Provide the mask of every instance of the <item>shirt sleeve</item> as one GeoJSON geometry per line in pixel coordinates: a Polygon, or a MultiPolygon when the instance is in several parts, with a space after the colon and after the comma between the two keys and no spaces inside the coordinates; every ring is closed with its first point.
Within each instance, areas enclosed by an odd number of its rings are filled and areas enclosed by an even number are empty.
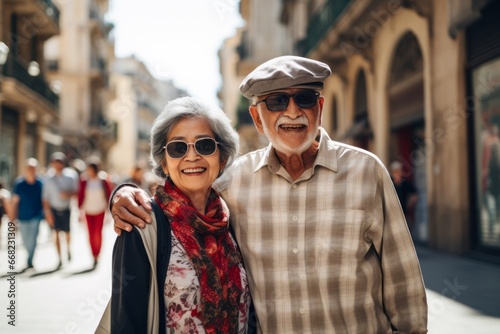
{"type": "Polygon", "coordinates": [[[135,228],[129,233],[123,233],[116,239],[113,251],[112,268],[112,286],[111,309],[111,333],[130,334],[138,334],[147,332],[148,300],[151,270],[146,252],[141,237],[135,228]]]}
{"type": "Polygon", "coordinates": [[[382,235],[382,242],[378,244],[377,251],[380,257],[383,275],[383,298],[387,316],[395,333],[410,333],[414,334],[427,333],[427,309],[426,294],[420,267],[415,248],[393,185],[388,172],[384,167],[379,165],[377,193],[375,197],[374,216],[381,220],[383,228],[382,235]]]}

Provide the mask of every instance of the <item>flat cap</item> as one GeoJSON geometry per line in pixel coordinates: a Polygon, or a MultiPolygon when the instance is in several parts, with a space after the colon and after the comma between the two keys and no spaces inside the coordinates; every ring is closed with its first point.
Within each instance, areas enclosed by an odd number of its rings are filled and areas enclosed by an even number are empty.
{"type": "Polygon", "coordinates": [[[254,96],[260,96],[276,90],[290,88],[305,88],[319,90],[323,89],[323,82],[331,73],[331,69],[327,64],[311,59],[295,56],[281,56],[272,59],[260,65],[244,78],[239,87],[240,91],[245,97],[250,98],[254,96]]]}

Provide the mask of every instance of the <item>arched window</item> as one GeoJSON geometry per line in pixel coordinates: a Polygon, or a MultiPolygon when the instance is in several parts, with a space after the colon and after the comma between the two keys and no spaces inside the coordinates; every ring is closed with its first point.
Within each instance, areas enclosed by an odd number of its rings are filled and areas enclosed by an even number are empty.
{"type": "Polygon", "coordinates": [[[354,116],[353,125],[348,132],[346,136],[354,139],[354,145],[364,149],[369,149],[369,141],[372,137],[372,133],[368,116],[368,106],[366,78],[364,71],[360,70],[358,73],[356,80],[356,84],[354,106],[354,116]]]}
{"type": "Polygon", "coordinates": [[[395,50],[390,73],[388,90],[390,107],[390,124],[392,129],[409,124],[423,119],[423,64],[422,53],[416,37],[412,32],[407,32],[400,40],[395,50]]]}

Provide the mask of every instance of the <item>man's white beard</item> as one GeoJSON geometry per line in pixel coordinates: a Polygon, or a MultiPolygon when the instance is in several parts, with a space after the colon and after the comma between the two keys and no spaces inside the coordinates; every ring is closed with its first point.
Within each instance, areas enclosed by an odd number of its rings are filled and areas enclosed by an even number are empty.
{"type": "Polygon", "coordinates": [[[278,120],[274,133],[272,133],[266,123],[262,122],[263,129],[266,136],[272,144],[275,150],[286,155],[287,156],[291,156],[296,154],[300,155],[310,148],[314,142],[318,132],[319,124],[316,123],[314,126],[314,131],[308,133],[307,137],[299,146],[293,147],[288,145],[282,141],[278,134],[279,128],[280,123],[295,124],[302,124],[310,127],[308,120],[303,117],[303,116],[293,121],[288,120],[285,122],[281,122],[278,120]]]}

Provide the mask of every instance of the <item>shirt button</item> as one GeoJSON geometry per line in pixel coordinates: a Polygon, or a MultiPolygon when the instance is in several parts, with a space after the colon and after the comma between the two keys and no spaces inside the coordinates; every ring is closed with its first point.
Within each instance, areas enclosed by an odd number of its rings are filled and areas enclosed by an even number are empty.
{"type": "Polygon", "coordinates": [[[293,248],[292,251],[294,254],[298,254],[299,251],[298,248],[293,248]]]}
{"type": "Polygon", "coordinates": [[[293,221],[297,221],[298,219],[298,217],[297,216],[293,216],[292,219],[293,221]]]}
{"type": "Polygon", "coordinates": [[[293,189],[296,189],[297,187],[296,183],[295,185],[294,183],[292,186],[293,189]]]}
{"type": "Polygon", "coordinates": [[[302,306],[299,310],[300,315],[301,314],[305,314],[306,313],[306,309],[303,307],[302,306]]]}

